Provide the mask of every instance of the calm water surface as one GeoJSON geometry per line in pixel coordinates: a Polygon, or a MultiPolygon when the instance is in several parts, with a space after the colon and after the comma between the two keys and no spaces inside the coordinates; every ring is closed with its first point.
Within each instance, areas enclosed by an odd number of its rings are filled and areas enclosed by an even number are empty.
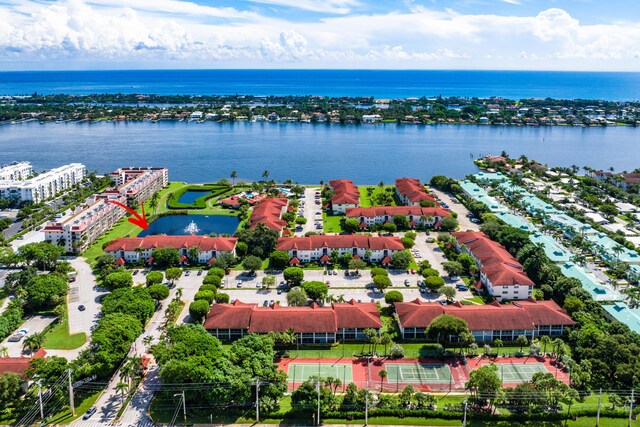
{"type": "Polygon", "coordinates": [[[613,167],[617,170],[632,170],[640,166],[640,129],[627,127],[591,128],[561,127],[501,127],[461,125],[419,126],[390,124],[353,126],[283,123],[279,124],[238,122],[233,124],[182,122],[138,123],[44,124],[30,123],[0,126],[0,164],[20,159],[31,161],[37,170],[47,169],[71,162],[82,162],[90,169],[103,173],[124,166],[167,166],[170,170],[170,179],[192,182],[208,182],[221,178],[227,178],[234,169],[242,179],[259,180],[264,170],[270,171],[269,177],[279,181],[289,179],[302,183],[317,183],[321,180],[346,178],[362,184],[376,184],[381,180],[388,182],[399,176],[410,176],[427,180],[436,173],[458,178],[477,171],[470,157],[488,153],[499,154],[503,149],[515,157],[523,154],[553,166],[587,165],[597,168],[613,167]]]}
{"type": "Polygon", "coordinates": [[[174,216],[165,216],[158,219],[149,225],[148,229],[141,232],[138,236],[142,237],[155,234],[180,235],[184,235],[193,234],[202,235],[214,233],[219,234],[233,234],[237,229],[239,222],[237,217],[233,216],[176,215],[174,216]],[[193,221],[199,230],[195,233],[190,233],[185,230],[193,221]]]}

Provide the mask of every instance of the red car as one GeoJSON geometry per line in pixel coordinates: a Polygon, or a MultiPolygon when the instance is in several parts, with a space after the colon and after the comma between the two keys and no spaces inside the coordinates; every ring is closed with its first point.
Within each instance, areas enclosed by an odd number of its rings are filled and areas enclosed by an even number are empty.
{"type": "Polygon", "coordinates": [[[411,269],[411,274],[416,274],[416,271],[413,269],[411,269]]]}
{"type": "Polygon", "coordinates": [[[330,281],[327,280],[326,283],[327,287],[330,287],[330,281]]]}

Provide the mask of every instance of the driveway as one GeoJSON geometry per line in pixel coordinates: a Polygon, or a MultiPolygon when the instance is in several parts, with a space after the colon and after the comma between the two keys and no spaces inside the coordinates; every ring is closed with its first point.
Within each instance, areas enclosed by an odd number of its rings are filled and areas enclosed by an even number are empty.
{"type": "Polygon", "coordinates": [[[96,279],[92,272],[91,268],[84,258],[80,257],[68,257],[66,258],[77,272],[76,281],[70,283],[68,298],[68,306],[69,330],[71,334],[83,332],[90,336],[92,326],[96,324],[98,320],[98,315],[101,310],[100,297],[108,292],[98,290],[96,279]],[[78,309],[81,304],[86,308],[83,312],[78,309]]]}
{"type": "MultiPolygon", "coordinates": [[[[28,333],[26,336],[32,335],[34,333],[41,332],[58,317],[53,315],[47,316],[38,315],[30,318],[23,323],[17,330],[24,329],[28,329],[28,333]]],[[[28,352],[23,353],[23,348],[24,336],[20,341],[14,342],[7,341],[12,334],[4,340],[0,345],[7,348],[8,354],[9,357],[29,356],[28,352]]]]}
{"type": "Polygon", "coordinates": [[[314,188],[306,188],[304,194],[304,198],[300,198],[300,206],[298,209],[303,209],[303,215],[307,220],[306,224],[303,225],[302,230],[295,231],[295,236],[304,236],[306,233],[311,231],[316,232],[320,232],[324,229],[316,229],[315,223],[317,219],[322,226],[322,205],[315,204],[315,193],[320,189],[314,188]]]}
{"type": "Polygon", "coordinates": [[[431,187],[430,190],[431,192],[439,197],[440,201],[446,203],[449,207],[450,210],[455,211],[458,215],[457,219],[460,227],[460,230],[464,231],[468,230],[475,231],[479,231],[479,225],[472,222],[470,220],[467,216],[470,213],[468,209],[454,197],[452,197],[437,189],[431,187]]]}
{"type": "Polygon", "coordinates": [[[442,251],[435,242],[429,243],[425,240],[429,237],[434,239],[437,237],[437,233],[431,233],[428,237],[425,233],[419,232],[417,236],[415,243],[412,249],[418,251],[419,256],[414,253],[415,262],[419,264],[422,261],[426,260],[430,262],[432,268],[436,269],[442,276],[447,275],[442,267],[443,262],[447,261],[442,251]]]}

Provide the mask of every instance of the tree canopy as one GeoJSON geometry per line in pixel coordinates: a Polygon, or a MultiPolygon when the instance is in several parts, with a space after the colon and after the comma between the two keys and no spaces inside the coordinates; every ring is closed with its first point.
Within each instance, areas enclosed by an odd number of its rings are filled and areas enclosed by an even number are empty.
{"type": "Polygon", "coordinates": [[[141,325],[144,325],[149,318],[153,315],[155,309],[155,305],[154,301],[145,288],[136,287],[132,288],[123,288],[117,289],[105,296],[102,300],[102,310],[105,315],[115,313],[128,314],[138,319],[141,325]]]}
{"type": "Polygon", "coordinates": [[[433,319],[426,331],[427,335],[432,338],[436,338],[438,343],[442,337],[447,341],[451,340],[454,341],[463,333],[468,333],[469,331],[467,322],[457,317],[449,315],[443,314],[433,319]]]}
{"type": "Polygon", "coordinates": [[[68,286],[66,281],[56,274],[47,274],[34,277],[26,289],[27,294],[26,299],[27,304],[34,310],[39,310],[53,307],[63,302],[68,290],[68,286]]]}

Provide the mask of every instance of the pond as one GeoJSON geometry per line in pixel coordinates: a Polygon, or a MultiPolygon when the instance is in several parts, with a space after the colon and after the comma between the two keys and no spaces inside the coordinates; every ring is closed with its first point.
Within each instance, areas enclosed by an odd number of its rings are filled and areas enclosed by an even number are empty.
{"type": "Polygon", "coordinates": [[[178,203],[187,204],[192,204],[196,201],[195,200],[206,195],[210,193],[210,191],[187,191],[181,195],[178,200],[178,203]]]}
{"type": "Polygon", "coordinates": [[[141,232],[137,237],[142,237],[156,234],[179,235],[188,235],[192,234],[201,235],[207,235],[212,233],[219,234],[233,234],[238,227],[239,221],[236,216],[212,215],[172,215],[162,217],[151,223],[148,229],[141,232]]]}

